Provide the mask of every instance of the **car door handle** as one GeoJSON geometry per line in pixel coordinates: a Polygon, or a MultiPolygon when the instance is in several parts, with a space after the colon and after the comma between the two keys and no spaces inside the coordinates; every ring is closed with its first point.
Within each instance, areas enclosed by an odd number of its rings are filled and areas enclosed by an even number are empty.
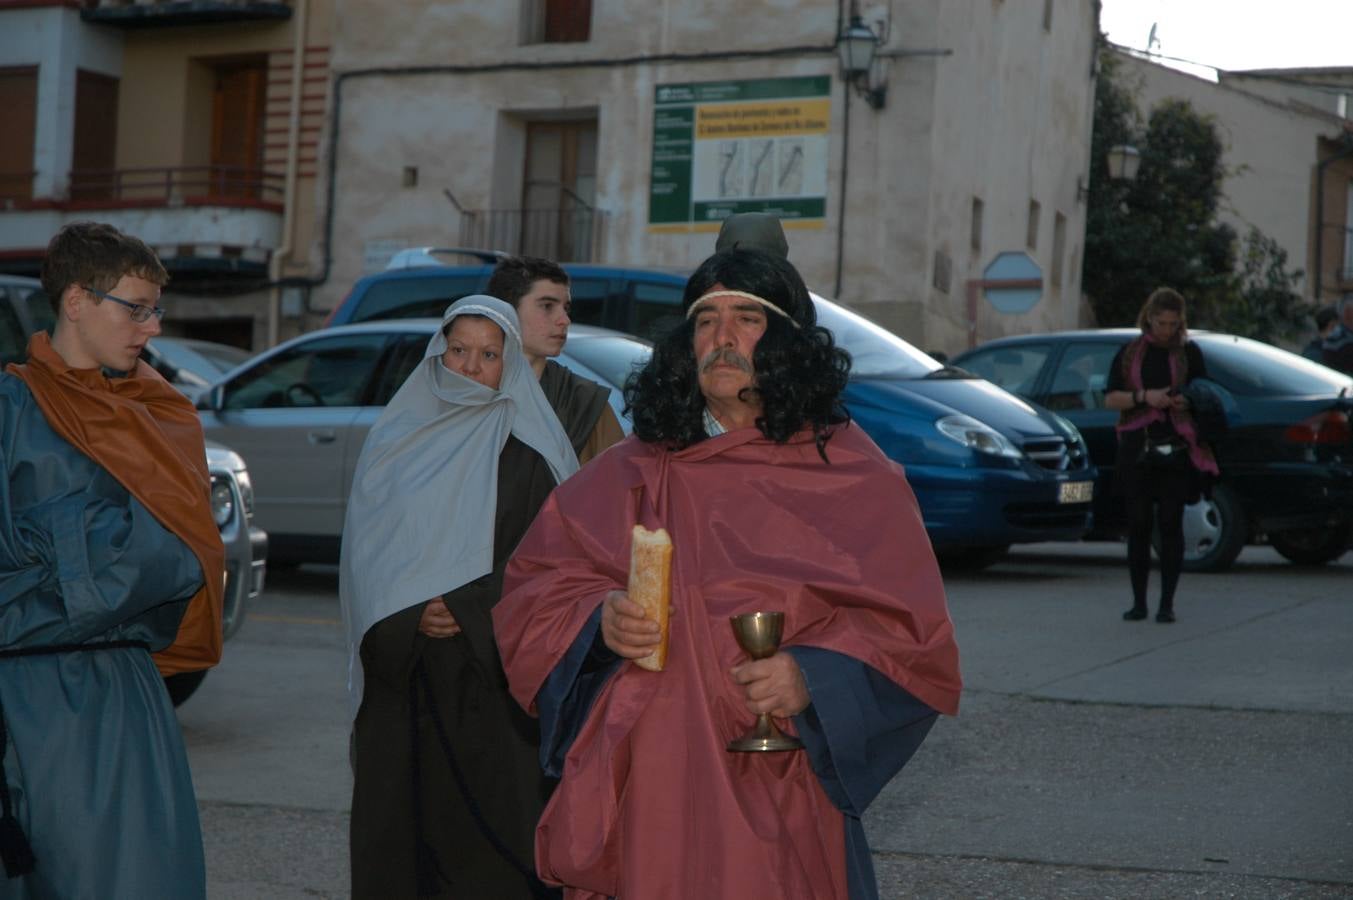
{"type": "Polygon", "coordinates": [[[307,438],[308,442],[312,445],[328,444],[333,443],[336,439],[336,433],[331,430],[324,430],[322,431],[312,431],[308,433],[307,438]]]}

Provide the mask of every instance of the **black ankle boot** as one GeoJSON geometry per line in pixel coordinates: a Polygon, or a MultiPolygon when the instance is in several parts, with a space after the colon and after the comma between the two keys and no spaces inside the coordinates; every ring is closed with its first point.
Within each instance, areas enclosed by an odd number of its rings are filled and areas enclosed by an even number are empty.
{"type": "Polygon", "coordinates": [[[1137,621],[1145,619],[1149,613],[1145,605],[1134,605],[1132,608],[1122,614],[1123,620],[1130,621],[1137,621]]]}
{"type": "Polygon", "coordinates": [[[1155,619],[1157,623],[1174,623],[1176,618],[1172,608],[1161,608],[1157,613],[1155,619]]]}

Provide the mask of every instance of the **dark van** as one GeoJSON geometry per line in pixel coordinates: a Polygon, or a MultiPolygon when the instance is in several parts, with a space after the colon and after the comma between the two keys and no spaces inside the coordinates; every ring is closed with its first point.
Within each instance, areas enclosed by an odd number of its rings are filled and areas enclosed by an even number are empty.
{"type": "MultiPolygon", "coordinates": [[[[499,255],[493,252],[450,249],[418,248],[397,253],[386,270],[360,279],[327,319],[326,326],[382,319],[440,317],[451,302],[464,296],[483,292],[499,255]],[[446,265],[434,254],[470,256],[473,261],[462,265],[446,265]]],[[[565,262],[562,267],[569,275],[572,304],[571,319],[576,323],[601,326],[651,340],[680,320],[681,300],[688,272],[565,262]]]]}

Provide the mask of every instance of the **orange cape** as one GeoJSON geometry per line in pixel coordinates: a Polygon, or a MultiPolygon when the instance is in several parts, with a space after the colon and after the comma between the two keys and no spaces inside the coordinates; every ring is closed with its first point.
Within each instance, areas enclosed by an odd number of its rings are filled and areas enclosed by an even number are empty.
{"type": "Polygon", "coordinates": [[[210,480],[200,422],[191,403],[142,360],[128,377],[108,378],[98,369],[72,369],[55,350],[47,333],[38,332],[29,339],[27,363],[10,365],[6,371],[25,381],[51,428],[71,445],[109,472],[166,528],[186,543],[200,562],[205,586],[191,599],[172,645],[153,655],[160,673],[166,675],[209,668],[220,661],[223,640],[224,548],[210,508],[210,480]]]}

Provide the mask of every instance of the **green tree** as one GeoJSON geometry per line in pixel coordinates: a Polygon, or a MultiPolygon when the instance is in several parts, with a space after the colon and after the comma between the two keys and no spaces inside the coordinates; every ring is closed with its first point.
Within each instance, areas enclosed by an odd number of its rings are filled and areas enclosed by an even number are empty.
{"type": "Polygon", "coordinates": [[[1144,299],[1156,286],[1171,285],[1191,301],[1190,320],[1202,324],[1235,295],[1235,231],[1216,219],[1223,181],[1222,146],[1211,119],[1196,112],[1186,100],[1165,100],[1151,111],[1143,134],[1135,101],[1122,80],[1115,54],[1103,50],[1096,95],[1083,285],[1101,326],[1132,324],[1144,299]],[[1110,180],[1107,164],[1108,148],[1118,143],[1135,143],[1142,156],[1137,178],[1129,183],[1110,180]]]}
{"type": "Polygon", "coordinates": [[[1236,282],[1235,296],[1211,312],[1209,328],[1240,334],[1271,343],[1292,342],[1303,336],[1309,318],[1313,316],[1315,307],[1305,301],[1298,290],[1303,274],[1301,270],[1287,268],[1288,253],[1272,238],[1252,227],[1246,236],[1241,256],[1241,270],[1236,282]]]}
{"type": "Polygon", "coordinates": [[[1287,254],[1275,240],[1252,227],[1241,246],[1233,229],[1217,220],[1225,177],[1221,142],[1212,119],[1195,111],[1185,100],[1167,99],[1152,109],[1145,125],[1116,53],[1102,44],[1094,108],[1083,286],[1100,325],[1132,325],[1144,298],[1157,286],[1168,285],[1183,293],[1190,303],[1189,323],[1273,342],[1294,340],[1307,328],[1314,309],[1303,300],[1298,289],[1304,273],[1287,267],[1287,254]],[[1108,149],[1119,144],[1136,145],[1142,157],[1137,178],[1131,182],[1114,181],[1108,176],[1108,149]]]}

